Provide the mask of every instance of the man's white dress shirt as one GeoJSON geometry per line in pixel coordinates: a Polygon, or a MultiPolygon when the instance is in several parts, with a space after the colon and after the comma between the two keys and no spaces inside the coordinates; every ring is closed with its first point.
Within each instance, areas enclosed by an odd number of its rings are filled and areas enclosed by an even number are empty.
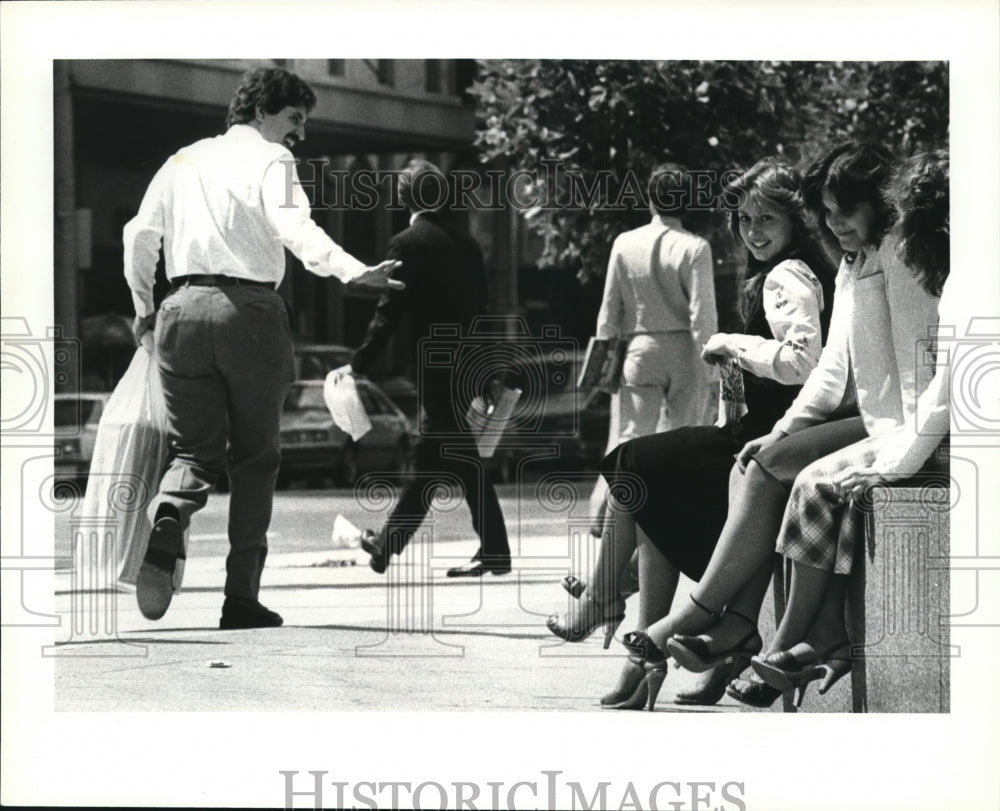
{"type": "Polygon", "coordinates": [[[154,312],[152,290],[161,241],[165,256],[167,279],[196,274],[224,275],[279,285],[285,270],[284,247],[292,251],[311,272],[349,282],[362,274],[365,265],[338,246],[312,219],[310,206],[299,180],[291,153],[283,144],[267,142],[253,127],[240,124],[232,126],[225,134],[193,143],[170,157],[153,178],[137,214],[124,228],[124,272],[133,295],[136,314],[142,318],[154,312]]]}

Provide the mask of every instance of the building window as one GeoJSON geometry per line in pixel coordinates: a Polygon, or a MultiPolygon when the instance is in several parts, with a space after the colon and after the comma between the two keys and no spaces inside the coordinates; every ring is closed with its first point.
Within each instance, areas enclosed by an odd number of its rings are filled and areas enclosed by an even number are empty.
{"type": "Polygon", "coordinates": [[[342,59],[327,59],[327,72],[329,76],[341,77],[345,76],[345,66],[346,60],[342,59]]]}
{"type": "Polygon", "coordinates": [[[395,81],[395,71],[394,60],[377,60],[377,78],[380,85],[393,86],[395,81]]]}
{"type": "Polygon", "coordinates": [[[442,61],[434,59],[424,60],[425,68],[425,90],[430,93],[438,93],[442,92],[442,61]]]}

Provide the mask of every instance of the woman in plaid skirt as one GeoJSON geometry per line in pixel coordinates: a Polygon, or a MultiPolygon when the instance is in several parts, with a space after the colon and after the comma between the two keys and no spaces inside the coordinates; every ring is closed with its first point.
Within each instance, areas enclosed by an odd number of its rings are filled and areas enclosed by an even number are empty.
{"type": "MultiPolygon", "coordinates": [[[[798,702],[808,682],[819,678],[821,695],[850,670],[850,649],[844,625],[844,600],[847,578],[831,575],[848,575],[864,532],[865,497],[870,487],[932,472],[937,461],[931,456],[949,429],[948,373],[940,369],[907,420],[891,430],[875,434],[809,465],[795,479],[778,538],[777,551],[792,561],[792,577],[787,608],[767,653],[751,660],[754,670],[766,682],[779,691],[798,687],[798,702]]],[[[947,153],[938,152],[909,159],[897,171],[890,192],[899,207],[898,252],[925,293],[939,297],[949,272],[949,202],[947,153]]]]}
{"type": "MultiPolygon", "coordinates": [[[[896,254],[897,238],[885,238],[896,215],[883,193],[892,173],[892,158],[881,146],[849,144],[832,149],[809,168],[804,185],[806,205],[820,217],[822,232],[845,252],[841,265],[829,338],[819,363],[790,408],[768,436],[749,442],[738,456],[733,475],[729,515],[704,575],[689,602],[625,642],[631,652],[656,658],[665,650],[687,668],[699,672],[736,658],[760,653],[764,644],[756,628],[758,612],[771,575],[775,540],[782,526],[783,509],[797,475],[812,462],[868,438],[888,434],[911,422],[916,400],[929,383],[930,371],[917,364],[916,341],[927,338],[936,318],[937,297],[925,290],[896,254]],[[679,635],[706,632],[697,637],[679,635]]],[[[781,694],[761,683],[736,680],[727,691],[731,696],[756,706],[767,706],[781,694]]],[[[810,508],[799,525],[823,522],[822,510],[810,508]]],[[[827,583],[832,571],[814,568],[827,583]]],[[[812,614],[797,640],[801,640],[812,623],[812,614]]]]}

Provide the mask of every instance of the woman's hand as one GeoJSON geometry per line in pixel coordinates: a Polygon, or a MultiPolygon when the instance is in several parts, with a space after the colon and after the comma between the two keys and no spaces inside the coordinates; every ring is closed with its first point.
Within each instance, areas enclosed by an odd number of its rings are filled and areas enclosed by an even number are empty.
{"type": "Polygon", "coordinates": [[[741,472],[745,473],[752,456],[753,456],[774,444],[787,435],[780,431],[774,431],[762,437],[749,441],[738,454],[736,458],[736,462],[741,472]]]}
{"type": "Polygon", "coordinates": [[[729,342],[729,335],[724,333],[717,333],[709,338],[704,347],[701,354],[702,360],[711,365],[722,365],[729,360],[737,357],[737,350],[729,342]]]}
{"type": "Polygon", "coordinates": [[[887,483],[886,479],[871,467],[853,466],[838,473],[832,480],[834,490],[842,502],[860,499],[868,489],[874,486],[887,483]]]}

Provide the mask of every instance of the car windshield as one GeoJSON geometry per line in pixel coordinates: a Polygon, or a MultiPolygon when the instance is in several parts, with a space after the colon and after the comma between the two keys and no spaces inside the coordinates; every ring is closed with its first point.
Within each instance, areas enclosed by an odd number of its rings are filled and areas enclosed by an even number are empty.
{"type": "Polygon", "coordinates": [[[290,390],[286,399],[284,407],[285,411],[320,410],[326,411],[327,409],[323,395],[323,386],[293,386],[290,390]]]}
{"type": "Polygon", "coordinates": [[[72,398],[64,400],[57,400],[54,404],[54,426],[59,427],[84,425],[100,415],[100,401],[94,400],[72,398]]]}

